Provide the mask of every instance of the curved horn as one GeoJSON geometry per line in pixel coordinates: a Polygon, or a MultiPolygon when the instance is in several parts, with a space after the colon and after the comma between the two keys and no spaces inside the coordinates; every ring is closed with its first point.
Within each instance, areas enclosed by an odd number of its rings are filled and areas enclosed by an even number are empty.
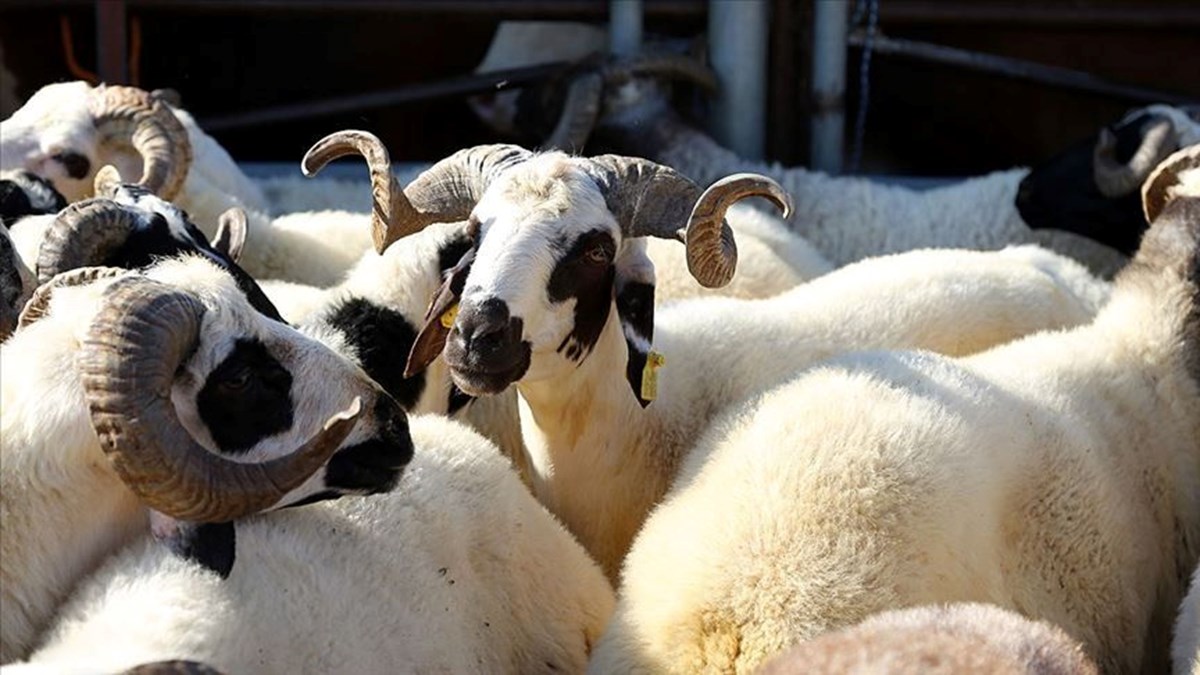
{"type": "Polygon", "coordinates": [[[371,175],[373,204],[372,233],[377,252],[381,253],[396,240],[420,230],[432,223],[465,220],[493,176],[500,171],[528,157],[530,152],[514,145],[486,145],[462,150],[440,161],[417,177],[406,190],[401,188],[391,171],[388,151],[377,137],[365,131],[346,130],[331,134],[317,142],[306,154],[302,162],[302,169],[306,176],[313,176],[329,161],[350,154],[361,154],[367,160],[371,175]]]}
{"type": "Polygon", "coordinates": [[[58,274],[48,281],[40,285],[34,292],[21,311],[18,321],[18,328],[23,328],[45,317],[49,312],[49,306],[55,290],[60,288],[85,285],[102,278],[116,277],[130,272],[121,268],[96,266],[73,269],[58,274]]]}
{"type": "Polygon", "coordinates": [[[1186,171],[1200,171],[1200,143],[1178,151],[1159,164],[1142,186],[1143,210],[1148,223],[1153,223],[1166,206],[1175,196],[1173,188],[1180,183],[1180,174],[1186,171]]]}
{"type": "Polygon", "coordinates": [[[183,186],[192,160],[192,148],[186,130],[167,105],[153,95],[134,87],[114,86],[102,86],[93,90],[89,108],[102,141],[114,141],[131,145],[143,158],[143,172],[138,184],[167,200],[174,198],[183,186]]]}
{"type": "Polygon", "coordinates": [[[104,165],[97,173],[93,181],[93,186],[94,194],[98,197],[113,198],[123,182],[118,170],[113,165],[104,165]]]}
{"type": "Polygon", "coordinates": [[[1148,124],[1144,132],[1141,144],[1127,163],[1123,165],[1115,159],[1116,137],[1108,128],[1102,129],[1093,153],[1093,175],[1095,183],[1101,194],[1107,197],[1114,198],[1129,194],[1137,190],[1152,170],[1176,148],[1172,124],[1168,119],[1159,117],[1148,124]]]}
{"type": "Polygon", "coordinates": [[[549,149],[557,149],[566,152],[577,152],[583,148],[595,124],[599,114],[604,85],[603,77],[597,73],[585,73],[571,83],[569,87],[563,111],[555,128],[541,147],[549,149]]]}
{"type": "Polygon", "coordinates": [[[730,281],[736,268],[736,245],[733,233],[724,219],[725,212],[735,202],[745,197],[760,196],[771,200],[788,216],[792,209],[792,199],[775,181],[757,174],[738,174],[722,179],[703,192],[694,182],[670,168],[645,159],[604,154],[591,159],[592,175],[626,236],[653,236],[686,242],[689,270],[699,283],[710,288],[721,287],[730,281]]]}
{"type": "Polygon", "coordinates": [[[725,213],[736,202],[748,197],[763,197],[773,202],[786,220],[794,209],[791,197],[777,182],[765,176],[751,173],[739,173],[720,179],[707,188],[696,203],[689,219],[686,234],[688,269],[703,286],[719,289],[730,282],[736,269],[737,251],[732,231],[725,222],[725,213]]]}
{"type": "Polygon", "coordinates": [[[106,199],[94,198],[70,205],[60,213],[48,229],[40,246],[35,272],[40,283],[45,283],[62,272],[75,268],[92,266],[100,264],[127,240],[137,224],[137,212],[131,208],[106,199]]]}
{"type": "Polygon", "coordinates": [[[195,297],[144,277],[132,277],[115,281],[105,292],[103,302],[86,336],[78,361],[91,420],[102,448],[118,475],[149,507],[177,519],[198,522],[226,522],[268,508],[303,482],[326,462],[355,425],[362,406],[357,398],[349,410],[331,418],[322,430],[291,454],[255,465],[230,461],[207,451],[192,438],[178,420],[169,396],[178,367],[196,349],[205,308],[195,297]]]}
{"type": "Polygon", "coordinates": [[[637,57],[627,62],[613,64],[605,69],[606,78],[616,81],[633,76],[644,75],[660,76],[664,78],[682,80],[699,86],[709,93],[716,93],[720,87],[715,74],[706,66],[693,58],[676,54],[651,54],[637,57]]]}

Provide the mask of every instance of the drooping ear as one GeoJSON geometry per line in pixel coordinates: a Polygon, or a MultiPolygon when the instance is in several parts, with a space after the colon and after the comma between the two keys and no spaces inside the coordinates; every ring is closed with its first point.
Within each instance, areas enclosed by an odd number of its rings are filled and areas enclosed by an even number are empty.
{"type": "Polygon", "coordinates": [[[656,385],[654,371],[658,364],[651,351],[653,337],[655,292],[655,273],[653,263],[647,255],[644,239],[636,238],[624,242],[615,262],[616,269],[614,291],[617,312],[628,350],[626,374],[635,396],[644,408],[655,398],[656,385]]]}
{"type": "Polygon", "coordinates": [[[165,545],[175,554],[185,559],[193,561],[224,578],[228,578],[234,564],[236,544],[235,539],[235,528],[233,522],[215,523],[195,523],[178,520],[151,509],[150,514],[151,531],[154,538],[165,545]]]}
{"type": "Polygon", "coordinates": [[[444,281],[432,300],[425,316],[425,323],[417,337],[410,352],[404,374],[406,378],[424,370],[442,351],[451,329],[456,314],[459,301],[477,249],[473,245],[463,255],[457,264],[445,273],[444,281]]]}
{"type": "Polygon", "coordinates": [[[248,236],[248,226],[245,212],[241,208],[233,207],[223,212],[219,217],[219,225],[213,241],[213,247],[218,251],[223,253],[235,263],[240,262],[241,255],[248,236]]]}

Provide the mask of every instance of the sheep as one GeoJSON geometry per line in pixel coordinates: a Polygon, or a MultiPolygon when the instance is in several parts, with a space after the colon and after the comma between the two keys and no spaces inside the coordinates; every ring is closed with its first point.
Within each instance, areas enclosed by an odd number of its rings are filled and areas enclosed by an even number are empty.
{"type": "Polygon", "coordinates": [[[961,603],[945,606],[929,606],[879,613],[853,627],[829,633],[797,646],[770,661],[759,671],[760,675],[791,675],[803,673],[819,673],[823,675],[950,675],[958,673],[1029,675],[1098,675],[1098,671],[1083,652],[1081,645],[1052,624],[1031,621],[1011,612],[986,604],[961,603]]]}
{"type": "Polygon", "coordinates": [[[788,646],[854,623],[875,612],[934,602],[987,602],[1064,628],[1105,673],[1166,672],[1171,620],[1200,551],[1200,184],[1198,179],[1181,195],[1185,170],[1200,178],[1200,146],[1174,154],[1148,179],[1146,195],[1176,193],[1146,211],[1152,227],[1093,322],[1071,330],[1044,332],[962,359],[925,352],[871,352],[834,358],[726,411],[691,450],[670,493],[650,516],[625,561],[616,611],[590,665],[592,672],[747,672],[788,646]]]}
{"type": "Polygon", "coordinates": [[[768,194],[783,204],[787,200],[769,180],[745,176],[722,182],[704,192],[668,168],[625,157],[575,158],[556,152],[538,154],[504,145],[473,147],[441,161],[402,192],[377,182],[376,241],[381,248],[428,222],[467,217],[474,246],[436,299],[408,360],[413,372],[442,352],[454,385],[469,395],[496,394],[514,383],[521,399],[521,425],[537,495],[568,526],[612,578],[644,516],[666,490],[683,455],[713,413],[804,366],[840,350],[911,344],[961,355],[1040,329],[1076,325],[1092,317],[1108,290],[1075,264],[1031,246],[995,253],[925,251],[874,260],[827,274],[769,300],[706,298],[676,304],[654,315],[654,271],[641,238],[686,237],[688,266],[702,284],[717,288],[733,274],[731,230],[719,236],[724,208],[746,194],[768,194]],[[668,363],[666,374],[658,379],[652,337],[668,363]]]}
{"type": "Polygon", "coordinates": [[[0,342],[4,341],[16,328],[20,311],[31,296],[36,285],[34,277],[17,253],[5,226],[0,222],[0,342]]]}
{"type": "Polygon", "coordinates": [[[148,542],[135,542],[82,585],[26,665],[11,667],[12,674],[115,672],[146,661],[183,658],[202,662],[229,673],[467,673],[580,673],[613,605],[612,591],[601,572],[569,534],[530,495],[491,444],[463,426],[435,415],[411,418],[415,457],[392,492],[245,519],[236,523],[239,563],[224,581],[148,542]]]}
{"type": "MultiPolygon", "coordinates": [[[[1009,244],[1036,242],[1081,260],[1097,273],[1111,276],[1134,250],[1145,227],[1136,190],[1157,162],[1176,149],[1200,142],[1200,121],[1195,110],[1157,104],[1136,110],[1090,139],[1072,146],[1032,170],[1021,168],[1000,171],[942,188],[920,192],[854,177],[835,177],[799,168],[744,160],[688,124],[673,111],[660,84],[634,74],[685,78],[709,88],[716,84],[712,76],[687,58],[647,56],[640,73],[634,73],[638,62],[614,61],[599,68],[577,68],[575,79],[563,78],[552,85],[573,85],[562,109],[577,119],[559,119],[554,129],[574,129],[566,150],[581,146],[590,133],[604,151],[642,156],[674,168],[703,186],[733,172],[756,172],[777,179],[801,206],[791,218],[792,225],[837,266],[871,256],[923,247],[1000,248],[1009,244]],[[573,86],[591,77],[597,86],[573,86]],[[1123,165],[1116,157],[1129,157],[1123,165]]],[[[574,48],[553,50],[525,35],[529,31],[552,32],[552,25],[498,30],[481,71],[578,56],[574,48]]],[[[546,121],[526,115],[521,133],[545,135],[546,121]]],[[[487,122],[499,122],[496,108],[476,108],[487,122]]]]}
{"type": "Polygon", "coordinates": [[[1173,671],[1175,675],[1200,675],[1200,566],[1192,576],[1190,590],[1180,607],[1172,647],[1173,671]]]}
{"type": "Polygon", "coordinates": [[[32,215],[57,213],[67,206],[66,201],[50,182],[34,174],[23,171],[0,171],[0,223],[11,227],[26,216],[32,215]]]}
{"type": "Polygon", "coordinates": [[[59,275],[38,289],[22,314],[22,327],[0,346],[0,517],[5,526],[0,548],[0,663],[24,656],[76,582],[149,525],[173,548],[223,575],[233,566],[232,519],[248,513],[353,493],[366,494],[392,488],[411,454],[411,445],[402,408],[357,367],[319,343],[262,314],[250,304],[232,274],[203,257],[187,256],[160,262],[138,274],[109,268],[83,268],[59,275]],[[357,397],[361,412],[329,418],[357,397]]]}
{"type": "MultiPolygon", "coordinates": [[[[152,192],[178,205],[207,236],[214,236],[221,215],[233,207],[244,210],[257,236],[244,253],[243,265],[254,277],[280,279],[322,286],[334,284],[369,247],[365,215],[344,211],[326,210],[270,217],[266,200],[255,183],[245,176],[217,141],[204,133],[186,111],[169,105],[162,96],[130,87],[101,86],[94,88],[82,81],[47,85],[34,94],[24,106],[4,122],[0,142],[0,170],[23,169],[49,180],[70,203],[93,196],[95,179],[103,165],[114,165],[122,178],[129,181],[141,175],[143,160],[148,168],[140,183],[152,192]],[[132,146],[138,151],[131,154],[126,146],[132,146]]],[[[308,192],[321,192],[309,184],[308,192]]]]}

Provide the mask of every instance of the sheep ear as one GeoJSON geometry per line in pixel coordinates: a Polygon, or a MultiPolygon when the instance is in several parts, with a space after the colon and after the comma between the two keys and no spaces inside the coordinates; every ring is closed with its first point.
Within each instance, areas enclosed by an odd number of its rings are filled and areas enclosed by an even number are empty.
{"type": "Polygon", "coordinates": [[[639,238],[625,242],[615,262],[616,269],[614,290],[617,312],[627,346],[628,356],[626,367],[626,375],[635,395],[642,407],[646,407],[656,395],[656,370],[662,359],[651,350],[654,322],[655,286],[655,273],[653,264],[646,252],[644,240],[639,238]]]}
{"type": "Polygon", "coordinates": [[[425,318],[425,323],[417,337],[410,352],[404,374],[405,378],[411,377],[417,373],[421,372],[442,352],[455,318],[459,301],[476,252],[476,248],[470,247],[455,266],[449,270],[428,309],[425,318]]]}
{"type": "Polygon", "coordinates": [[[235,263],[239,262],[248,234],[248,226],[245,212],[237,206],[229,209],[220,215],[218,228],[213,241],[213,247],[218,251],[223,253],[235,263]]]}
{"type": "Polygon", "coordinates": [[[165,545],[175,554],[185,559],[193,561],[224,578],[228,578],[233,566],[235,557],[235,530],[233,522],[215,523],[195,523],[178,520],[151,509],[150,514],[151,531],[154,538],[165,545]]]}

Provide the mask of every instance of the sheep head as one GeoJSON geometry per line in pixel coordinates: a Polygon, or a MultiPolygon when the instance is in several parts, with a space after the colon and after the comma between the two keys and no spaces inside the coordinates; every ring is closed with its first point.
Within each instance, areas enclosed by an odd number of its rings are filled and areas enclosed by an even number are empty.
{"type": "Polygon", "coordinates": [[[182,187],[192,161],[192,151],[186,130],[160,97],[133,87],[99,85],[94,88],[84,82],[50,84],[37,92],[3,124],[0,134],[0,170],[23,169],[47,179],[71,202],[92,196],[93,179],[98,169],[107,164],[117,165],[123,175],[137,179],[140,185],[168,199],[173,198],[182,187]]]}
{"type": "Polygon", "coordinates": [[[192,257],[163,261],[139,273],[99,267],[72,270],[50,281],[40,314],[25,321],[29,339],[37,340],[36,330],[74,330],[81,306],[96,308],[82,332],[76,364],[93,429],[115,473],[144,504],[170,522],[221,524],[252,513],[351,494],[369,494],[392,489],[413,451],[403,408],[357,366],[321,343],[262,315],[250,305],[228,272],[204,260],[192,257]]]}
{"type": "Polygon", "coordinates": [[[41,284],[70,269],[93,266],[107,266],[131,269],[147,266],[157,259],[189,253],[198,255],[224,268],[236,279],[253,306],[267,316],[282,322],[278,311],[251,277],[237,265],[236,259],[247,237],[247,223],[244,213],[234,207],[222,215],[216,245],[210,242],[184,211],[139,185],[121,182],[115,168],[105,167],[96,176],[96,193],[100,196],[72,204],[63,209],[45,233],[36,262],[36,273],[41,284]]]}
{"type": "MultiPolygon", "coordinates": [[[[791,208],[790,198],[774,181],[751,174],[732,176],[704,190],[671,169],[642,159],[614,156],[585,159],[557,153],[536,154],[508,144],[467,148],[434,165],[400,192],[386,162],[372,162],[373,181],[377,240],[386,243],[434,222],[468,219],[474,243],[435,301],[409,364],[410,373],[425,366],[447,342],[446,359],[457,386],[470,395],[496,393],[519,380],[549,377],[557,365],[578,365],[597,343],[615,301],[632,360],[644,359],[651,339],[653,270],[640,238],[653,235],[685,242],[690,272],[704,286],[718,287],[728,283],[736,267],[736,244],[723,214],[735,201],[748,196],[766,196],[787,213],[791,208]],[[439,339],[425,337],[431,330],[439,339]]],[[[363,132],[339,132],[316,144],[321,158],[358,151],[366,143],[368,160],[387,157],[378,140],[363,132]]],[[[641,385],[630,377],[637,393],[641,385]]]]}

